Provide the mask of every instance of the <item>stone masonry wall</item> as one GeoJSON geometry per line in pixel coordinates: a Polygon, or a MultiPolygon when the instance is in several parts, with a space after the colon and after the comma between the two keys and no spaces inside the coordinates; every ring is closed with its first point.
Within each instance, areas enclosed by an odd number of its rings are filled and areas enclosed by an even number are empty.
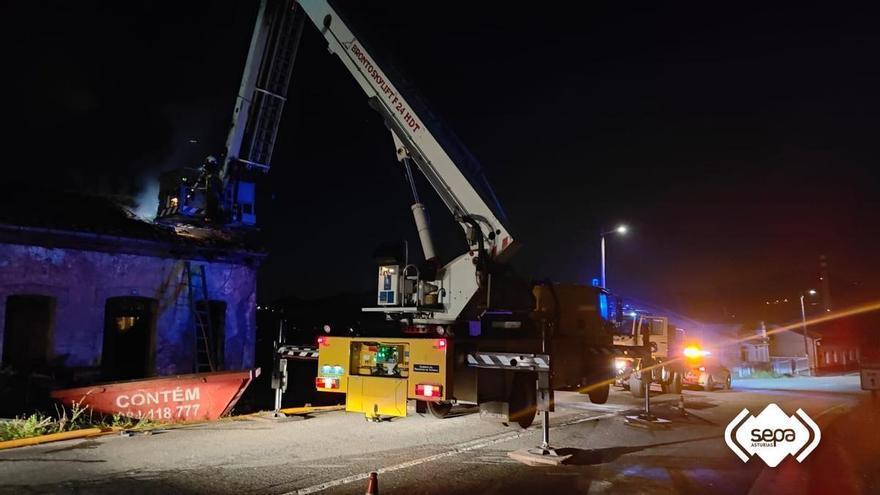
{"type": "MultiPolygon", "coordinates": [[[[181,284],[184,261],[175,259],[0,243],[0,355],[1,357],[7,297],[11,295],[42,295],[57,298],[48,359],[60,358],[67,367],[100,366],[103,341],[105,304],[108,297],[135,296],[154,298],[158,303],[153,355],[153,368],[156,376],[192,372],[194,359],[194,337],[186,288],[181,284]]],[[[205,264],[209,298],[226,302],[225,327],[225,369],[243,369],[253,366],[256,329],[256,267],[222,263],[192,261],[193,267],[205,264]]]]}

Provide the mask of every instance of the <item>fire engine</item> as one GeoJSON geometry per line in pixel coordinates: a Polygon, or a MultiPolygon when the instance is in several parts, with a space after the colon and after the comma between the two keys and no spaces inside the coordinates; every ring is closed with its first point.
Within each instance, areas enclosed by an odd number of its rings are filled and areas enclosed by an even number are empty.
{"type": "MultiPolygon", "coordinates": [[[[331,332],[318,338],[317,352],[279,348],[279,354],[318,358],[316,390],[346,394],[346,410],[364,413],[369,418],[407,415],[407,401],[416,401],[417,410],[445,417],[454,404],[478,404],[483,416],[528,426],[533,420],[539,401],[543,411],[552,406],[551,389],[583,390],[593,402],[606,402],[614,371],[611,354],[612,336],[607,291],[597,287],[548,283],[530,284],[516,276],[508,262],[518,246],[489,187],[472,156],[419,101],[397,84],[327,0],[262,0],[258,14],[226,149],[218,161],[208,161],[197,176],[173,177],[162,191],[159,222],[244,227],[256,225],[254,184],[258,176],[267,171],[305,18],[313,24],[365,94],[368,105],[381,114],[412,196],[411,210],[422,254],[410,253],[406,243],[394,243],[377,250],[376,303],[362,310],[380,316],[381,323],[341,336],[331,332]],[[421,201],[414,174],[421,174],[463,230],[465,241],[461,254],[443,261],[435,250],[426,205],[421,201]]],[[[280,369],[272,381],[281,388],[280,369]]]]}
{"type": "Polygon", "coordinates": [[[715,360],[711,352],[688,338],[685,330],[669,324],[667,317],[632,313],[628,324],[621,325],[614,337],[615,348],[619,355],[615,359],[616,376],[615,384],[622,388],[630,390],[634,397],[643,397],[651,383],[659,384],[663,393],[680,394],[683,388],[697,386],[709,391],[719,387],[727,389],[731,388],[731,376],[729,371],[715,360]]]}
{"type": "Polygon", "coordinates": [[[413,261],[406,250],[389,250],[378,255],[377,304],[363,311],[382,313],[388,326],[362,330],[363,337],[323,335],[319,341],[317,390],[346,393],[346,409],[372,417],[406,415],[408,399],[417,401],[417,408],[443,418],[455,403],[479,404],[482,415],[528,426],[535,416],[538,374],[551,370],[549,387],[584,389],[595,403],[608,400],[608,380],[613,374],[611,356],[597,351],[611,346],[611,326],[608,322],[607,291],[594,287],[545,283],[531,287],[514,275],[508,262],[516,247],[515,239],[496,209],[480,193],[465,173],[471,156],[455,141],[446,138],[441,125],[394,83],[394,76],[386,72],[327,0],[300,0],[296,3],[325,37],[330,52],[336,55],[366,94],[369,105],[383,116],[412,193],[411,210],[421,246],[423,260],[413,261]],[[413,175],[417,169],[426,179],[464,231],[467,245],[463,253],[443,263],[435,252],[426,209],[420,198],[413,175]]]}
{"type": "Polygon", "coordinates": [[[643,397],[646,389],[652,383],[658,383],[664,393],[680,393],[682,387],[683,367],[680,358],[685,342],[685,330],[668,324],[668,317],[633,313],[614,336],[615,348],[621,351],[621,355],[615,358],[616,378],[615,383],[622,388],[630,390],[635,397],[643,397]]]}

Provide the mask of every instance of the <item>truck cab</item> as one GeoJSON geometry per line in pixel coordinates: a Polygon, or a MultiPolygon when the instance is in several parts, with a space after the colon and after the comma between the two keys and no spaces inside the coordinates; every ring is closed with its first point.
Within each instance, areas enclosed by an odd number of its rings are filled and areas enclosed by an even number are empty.
{"type": "Polygon", "coordinates": [[[641,397],[647,387],[652,383],[659,383],[664,393],[679,393],[682,385],[682,367],[679,359],[685,347],[686,333],[684,329],[669,324],[668,317],[631,313],[624,319],[624,323],[618,327],[613,339],[615,348],[623,354],[615,358],[616,377],[615,384],[622,388],[631,390],[634,396],[641,397]],[[639,373],[643,369],[650,369],[644,373],[639,373]],[[647,335],[647,349],[644,340],[647,335]]]}

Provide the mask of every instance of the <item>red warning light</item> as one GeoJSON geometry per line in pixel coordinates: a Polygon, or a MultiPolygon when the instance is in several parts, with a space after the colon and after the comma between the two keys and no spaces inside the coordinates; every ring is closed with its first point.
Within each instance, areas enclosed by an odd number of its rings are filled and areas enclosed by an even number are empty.
{"type": "Polygon", "coordinates": [[[442,386],[438,385],[424,384],[416,384],[415,389],[416,395],[419,396],[429,398],[440,398],[442,395],[442,386]]]}
{"type": "Polygon", "coordinates": [[[339,389],[339,379],[331,377],[316,377],[315,382],[316,388],[321,389],[339,389]]]}

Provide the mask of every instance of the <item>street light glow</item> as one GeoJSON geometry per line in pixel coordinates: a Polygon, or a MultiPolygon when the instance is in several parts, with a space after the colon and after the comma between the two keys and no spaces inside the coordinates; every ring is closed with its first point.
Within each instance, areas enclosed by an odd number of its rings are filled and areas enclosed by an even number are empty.
{"type": "Polygon", "coordinates": [[[610,234],[617,233],[623,235],[628,231],[628,227],[622,223],[612,230],[608,231],[600,231],[600,238],[601,242],[600,246],[601,258],[601,274],[600,283],[601,287],[606,288],[605,255],[605,237],[610,234]]]}
{"type": "Polygon", "coordinates": [[[811,289],[809,291],[808,289],[808,294],[811,295],[816,295],[818,291],[811,289]]]}

